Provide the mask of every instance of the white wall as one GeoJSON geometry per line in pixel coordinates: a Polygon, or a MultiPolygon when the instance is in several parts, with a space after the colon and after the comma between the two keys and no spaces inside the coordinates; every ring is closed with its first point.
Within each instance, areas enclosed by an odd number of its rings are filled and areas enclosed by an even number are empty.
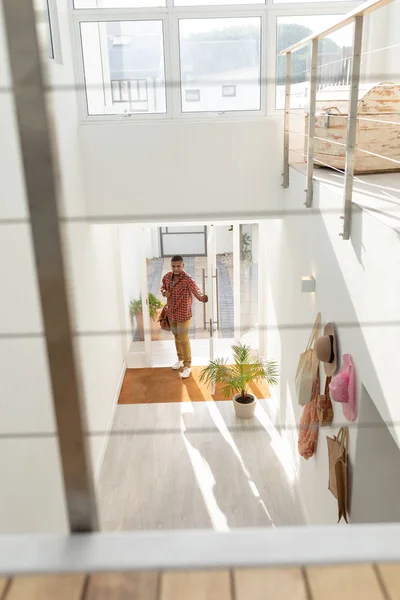
{"type": "MultiPolygon", "coordinates": [[[[321,429],[317,455],[307,462],[298,455],[296,425],[300,423],[301,409],[297,404],[294,381],[299,355],[305,348],[317,312],[321,310],[323,322],[332,321],[336,323],[340,352],[352,354],[356,366],[358,397],[361,403],[361,385],[367,391],[384,421],[400,422],[400,405],[398,401],[398,352],[400,301],[400,248],[398,235],[364,212],[356,209],[353,218],[352,241],[344,242],[340,236],[342,204],[337,187],[316,185],[314,205],[317,211],[305,210],[304,203],[305,175],[290,169],[290,187],[285,194],[286,217],[282,220],[265,222],[261,234],[266,245],[265,265],[267,280],[267,324],[270,329],[267,339],[267,355],[279,361],[281,370],[281,381],[270,407],[270,412],[275,421],[288,427],[287,437],[292,446],[294,460],[297,467],[308,517],[311,523],[334,523],[336,519],[335,501],[327,489],[328,465],[326,435],[336,432],[344,421],[340,405],[335,405],[334,427],[321,429]],[[316,282],[316,294],[302,294],[300,278],[304,275],[314,275],[316,282]]],[[[350,455],[353,471],[357,470],[357,427],[350,429],[350,455]]],[[[367,494],[370,482],[365,479],[356,483],[363,488],[360,493],[367,494]]],[[[380,456],[383,469],[386,461],[378,446],[374,449],[380,456]]],[[[399,429],[392,432],[399,444],[399,429]]]]}
{"type": "MultiPolygon", "coordinates": [[[[132,340],[132,323],[129,311],[130,302],[140,298],[144,290],[142,290],[142,285],[144,266],[143,264],[144,256],[141,246],[144,234],[140,226],[126,224],[118,227],[120,274],[122,284],[122,288],[124,320],[124,325],[126,332],[124,339],[124,354],[126,355],[130,348],[132,340]]],[[[151,238],[151,231],[148,232],[151,238]]]]}
{"type": "Polygon", "coordinates": [[[384,522],[391,523],[400,522],[400,450],[383,421],[366,389],[362,386],[360,398],[360,423],[364,423],[368,426],[359,428],[355,450],[354,467],[352,471],[353,491],[351,506],[352,516],[352,521],[360,523],[371,523],[384,522]],[[366,481],[371,483],[366,494],[366,481]],[[381,464],[384,459],[384,466],[381,464]]]}
{"type": "Polygon", "coordinates": [[[400,0],[395,0],[394,2],[380,9],[366,18],[366,30],[368,34],[368,51],[375,51],[364,57],[363,62],[364,68],[369,70],[370,78],[373,82],[380,82],[389,81],[400,82],[400,72],[398,62],[398,51],[400,20],[400,0]]]}
{"type": "Polygon", "coordinates": [[[178,122],[133,124],[129,123],[81,126],[79,130],[83,161],[88,214],[93,217],[123,217],[133,221],[155,221],[204,220],[221,217],[253,218],[277,207],[280,193],[281,151],[277,152],[282,135],[280,120],[266,119],[262,121],[224,122],[178,122]]]}
{"type": "Polygon", "coordinates": [[[72,224],[65,228],[66,249],[69,266],[69,276],[68,281],[75,328],[77,332],[76,344],[77,358],[82,380],[84,399],[89,429],[93,434],[90,440],[91,455],[95,478],[97,479],[113,419],[119,391],[125,369],[125,346],[123,340],[124,334],[121,326],[122,296],[118,287],[120,283],[120,273],[118,267],[118,244],[116,227],[107,225],[72,224]]]}
{"type": "MultiPolygon", "coordinates": [[[[12,223],[8,221],[0,225],[0,272],[2,293],[0,297],[0,332],[18,335],[0,339],[0,434],[14,434],[19,437],[0,438],[0,477],[2,484],[0,504],[0,533],[61,532],[68,530],[60,462],[45,345],[41,333],[43,329],[29,225],[20,221],[12,223]]],[[[77,345],[90,429],[104,432],[91,444],[93,467],[98,470],[112,413],[123,361],[119,314],[120,308],[116,277],[117,272],[116,237],[112,227],[89,226],[83,222],[65,225],[63,231],[68,251],[66,258],[70,269],[68,278],[73,306],[73,318],[80,332],[107,330],[116,331],[113,336],[78,336],[77,345]]],[[[54,85],[71,85],[70,91],[56,91],[51,97],[51,107],[56,123],[56,137],[60,166],[63,215],[83,215],[84,208],[77,133],[77,114],[69,30],[68,3],[60,0],[58,4],[63,64],[48,61],[50,83],[54,85]]],[[[0,160],[0,219],[23,219],[28,216],[12,95],[4,92],[0,96],[0,128],[7,143],[0,160]]],[[[6,50],[4,26],[0,9],[0,86],[7,88],[11,83],[6,50]]]]}

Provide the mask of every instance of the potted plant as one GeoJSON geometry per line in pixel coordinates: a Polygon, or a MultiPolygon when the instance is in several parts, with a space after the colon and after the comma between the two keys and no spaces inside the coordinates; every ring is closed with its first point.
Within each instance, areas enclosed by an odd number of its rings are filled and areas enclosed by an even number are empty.
{"type": "Polygon", "coordinates": [[[252,381],[256,381],[265,380],[269,386],[277,385],[279,376],[277,363],[273,361],[265,361],[261,358],[253,359],[251,347],[246,345],[239,344],[232,346],[234,360],[234,364],[229,365],[225,359],[218,359],[211,361],[207,367],[203,369],[200,375],[200,381],[205,383],[215,385],[220,384],[222,394],[227,398],[232,395],[236,416],[245,419],[250,418],[254,415],[256,404],[256,397],[249,393],[249,387],[252,381]]]}
{"type": "MultiPolygon", "coordinates": [[[[148,295],[148,305],[150,317],[151,329],[151,338],[153,341],[159,339],[161,329],[158,319],[164,305],[154,294],[150,293],[148,295]]],[[[133,322],[134,317],[136,320],[141,340],[144,341],[144,329],[143,314],[142,299],[131,300],[129,308],[130,316],[133,322]]]]}

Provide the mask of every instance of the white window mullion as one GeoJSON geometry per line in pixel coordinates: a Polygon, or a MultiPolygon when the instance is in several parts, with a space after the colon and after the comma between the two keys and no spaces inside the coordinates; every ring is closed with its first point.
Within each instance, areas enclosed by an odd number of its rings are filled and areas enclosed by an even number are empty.
{"type": "Polygon", "coordinates": [[[277,38],[276,34],[277,22],[276,12],[271,10],[268,13],[268,21],[266,35],[266,39],[264,35],[265,46],[264,57],[266,53],[267,73],[267,79],[266,83],[267,95],[267,114],[269,115],[275,113],[276,82],[276,67],[277,45],[277,38]]]}
{"type": "Polygon", "coordinates": [[[260,50],[261,62],[260,66],[261,102],[261,111],[264,116],[267,114],[269,102],[268,101],[269,79],[270,81],[269,72],[269,58],[272,48],[268,45],[269,37],[269,26],[270,16],[267,10],[264,10],[261,15],[261,31],[260,50]]]}
{"type": "Polygon", "coordinates": [[[180,57],[179,36],[179,18],[178,14],[171,13],[170,21],[171,29],[171,72],[172,76],[169,85],[171,93],[172,103],[172,113],[174,118],[179,118],[182,114],[181,87],[180,57]]]}

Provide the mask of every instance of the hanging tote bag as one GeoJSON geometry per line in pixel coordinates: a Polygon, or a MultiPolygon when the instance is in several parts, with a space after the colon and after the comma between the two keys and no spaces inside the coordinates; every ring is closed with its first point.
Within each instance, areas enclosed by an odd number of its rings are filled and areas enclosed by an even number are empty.
{"type": "Polygon", "coordinates": [[[313,385],[317,372],[319,362],[313,348],[315,340],[319,337],[321,326],[321,313],[318,313],[313,328],[306,350],[301,355],[299,361],[295,379],[295,384],[299,406],[304,406],[310,399],[313,385]]]}
{"type": "Polygon", "coordinates": [[[324,395],[318,395],[317,405],[319,424],[321,427],[326,426],[330,426],[332,423],[334,414],[329,392],[329,386],[331,382],[331,377],[327,377],[326,380],[325,391],[324,395]]]}
{"type": "Polygon", "coordinates": [[[328,488],[337,500],[338,504],[338,522],[343,518],[348,522],[347,514],[348,510],[348,448],[349,432],[348,427],[342,427],[339,431],[337,436],[331,438],[327,436],[328,451],[329,457],[329,481],[328,488]]]}
{"type": "Polygon", "coordinates": [[[298,448],[299,454],[307,460],[315,454],[317,446],[319,430],[319,424],[317,404],[318,397],[320,390],[320,384],[319,367],[313,384],[311,398],[308,403],[304,407],[300,423],[300,429],[298,443],[298,448]]]}

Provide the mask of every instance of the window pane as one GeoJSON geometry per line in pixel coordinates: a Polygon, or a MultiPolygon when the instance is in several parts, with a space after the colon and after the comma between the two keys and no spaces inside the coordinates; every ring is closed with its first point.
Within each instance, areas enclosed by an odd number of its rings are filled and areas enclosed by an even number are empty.
{"type": "Polygon", "coordinates": [[[149,21],[97,22],[81,23],[81,34],[83,53],[88,115],[145,114],[166,113],[164,46],[162,20],[149,21]]]}
{"type": "Polygon", "coordinates": [[[166,5],[165,0],[73,0],[75,10],[76,9],[103,8],[126,8],[149,7],[160,7],[166,5]]]}
{"type": "MultiPolygon", "coordinates": [[[[312,34],[322,30],[330,26],[338,20],[340,15],[330,15],[294,16],[277,18],[277,56],[276,79],[276,109],[283,109],[285,97],[285,83],[286,57],[278,55],[284,49],[312,34]]],[[[292,54],[291,71],[291,108],[302,108],[307,104],[310,75],[311,44],[292,54]]],[[[320,41],[318,66],[342,60],[346,53],[346,49],[352,45],[351,28],[346,27],[320,41]]],[[[317,72],[321,74],[321,68],[317,72]]],[[[338,69],[341,64],[338,62],[338,69]]]]}
{"type": "Polygon", "coordinates": [[[260,96],[260,55],[261,21],[260,17],[237,18],[185,19],[179,21],[182,112],[200,112],[209,111],[218,112],[248,110],[260,110],[261,103],[260,96]]]}

